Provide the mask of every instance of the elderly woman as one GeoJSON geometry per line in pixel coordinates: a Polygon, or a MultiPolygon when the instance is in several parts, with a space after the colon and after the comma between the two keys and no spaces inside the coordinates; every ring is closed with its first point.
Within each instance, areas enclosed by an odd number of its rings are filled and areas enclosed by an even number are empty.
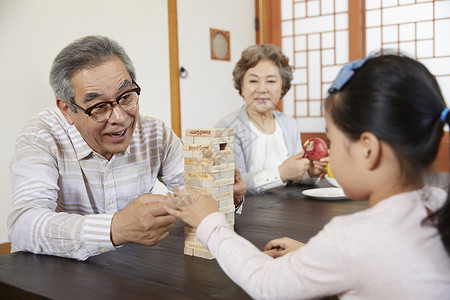
{"type": "Polygon", "coordinates": [[[292,69],[288,63],[289,59],[274,45],[263,44],[251,46],[244,50],[233,71],[234,85],[244,99],[245,103],[243,107],[220,120],[216,127],[235,128],[235,140],[234,149],[236,166],[240,169],[249,194],[260,194],[270,190],[284,187],[290,181],[299,181],[309,184],[314,184],[318,182],[320,176],[326,169],[328,158],[323,158],[319,161],[310,161],[304,157],[300,136],[296,121],[291,117],[274,109],[278,102],[290,90],[292,77],[292,69]]]}

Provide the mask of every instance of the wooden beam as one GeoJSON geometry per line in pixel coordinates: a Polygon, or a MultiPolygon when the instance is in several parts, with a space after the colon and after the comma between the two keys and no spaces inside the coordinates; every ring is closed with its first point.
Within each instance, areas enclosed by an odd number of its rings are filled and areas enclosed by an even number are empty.
{"type": "MultiPolygon", "coordinates": [[[[258,25],[256,29],[256,44],[273,44],[277,46],[282,50],[281,27],[281,0],[255,0],[255,12],[256,20],[258,20],[258,25]]],[[[276,104],[276,110],[283,111],[283,98],[276,104]]]]}
{"type": "Polygon", "coordinates": [[[256,44],[276,44],[281,50],[281,0],[255,0],[255,16],[258,23],[256,30],[256,44]]]}
{"type": "Polygon", "coordinates": [[[0,246],[0,255],[6,254],[10,253],[11,249],[11,243],[9,242],[5,242],[7,243],[1,243],[0,246]]]}
{"type": "Polygon", "coordinates": [[[356,60],[365,57],[366,53],[365,44],[365,4],[364,0],[349,0],[348,4],[349,6],[348,14],[349,34],[349,61],[356,60]]]}
{"type": "Polygon", "coordinates": [[[261,22],[260,3],[261,0],[255,0],[255,38],[256,44],[261,44],[261,22]]]}
{"type": "Polygon", "coordinates": [[[179,76],[178,42],[177,23],[177,0],[168,0],[168,17],[169,39],[169,57],[170,79],[171,115],[171,126],[173,131],[181,138],[181,116],[180,99],[179,76]]]}
{"type": "Polygon", "coordinates": [[[281,0],[271,0],[269,1],[265,1],[267,26],[265,26],[266,30],[266,34],[267,42],[268,43],[276,45],[281,49],[282,48],[281,41],[281,0]]]}

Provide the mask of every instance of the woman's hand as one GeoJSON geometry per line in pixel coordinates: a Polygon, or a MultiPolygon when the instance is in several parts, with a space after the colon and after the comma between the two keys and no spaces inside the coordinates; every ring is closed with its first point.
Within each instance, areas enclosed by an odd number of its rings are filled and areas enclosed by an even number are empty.
{"type": "Polygon", "coordinates": [[[290,252],[296,251],[297,250],[306,245],[306,244],[286,237],[283,238],[275,239],[268,242],[264,248],[264,252],[274,258],[280,257],[290,252]]]}
{"type": "Polygon", "coordinates": [[[202,194],[193,188],[188,186],[186,186],[184,191],[175,190],[174,195],[168,194],[168,198],[176,205],[176,209],[166,206],[164,207],[169,214],[179,218],[192,227],[197,228],[203,219],[210,214],[218,211],[218,205],[216,200],[209,196],[202,194]]]}
{"type": "Polygon", "coordinates": [[[306,158],[304,158],[304,151],[287,158],[279,167],[279,171],[281,178],[283,182],[292,181],[300,181],[303,177],[310,167],[310,161],[306,158]]]}

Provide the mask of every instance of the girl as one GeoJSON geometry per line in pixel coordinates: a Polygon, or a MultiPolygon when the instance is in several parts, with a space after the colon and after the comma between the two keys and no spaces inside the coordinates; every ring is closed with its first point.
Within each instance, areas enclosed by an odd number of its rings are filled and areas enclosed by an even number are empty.
{"type": "Polygon", "coordinates": [[[327,133],[331,143],[330,165],[335,176],[349,198],[356,200],[368,200],[371,208],[351,215],[336,217],[305,245],[287,238],[272,240],[264,248],[271,256],[264,254],[232,230],[222,214],[217,212],[216,201],[202,195],[193,205],[176,210],[166,208],[171,213],[197,229],[197,237],[210,250],[226,273],[252,297],[278,299],[306,299],[337,295],[343,299],[448,299],[450,295],[450,206],[446,191],[424,185],[424,175],[436,157],[444,126],[450,119],[450,115],[435,79],[422,64],[407,57],[396,55],[377,55],[345,65],[330,89],[330,94],[325,103],[327,133]]]}

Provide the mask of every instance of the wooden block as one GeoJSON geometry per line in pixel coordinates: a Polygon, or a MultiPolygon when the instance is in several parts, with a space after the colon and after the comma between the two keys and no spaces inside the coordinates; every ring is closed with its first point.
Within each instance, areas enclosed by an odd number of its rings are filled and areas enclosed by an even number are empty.
{"type": "MultiPolygon", "coordinates": [[[[187,179],[198,179],[208,181],[215,181],[221,179],[221,173],[211,173],[213,174],[207,173],[188,172],[186,172],[184,173],[185,177],[185,181],[187,179]]],[[[234,179],[234,174],[233,177],[234,179]]]]}
{"type": "Polygon", "coordinates": [[[203,251],[207,251],[207,249],[199,242],[197,242],[185,241],[185,248],[196,249],[202,250],[203,251]]]}
{"type": "Polygon", "coordinates": [[[195,236],[196,232],[196,229],[192,227],[185,226],[184,229],[184,233],[187,234],[194,234],[195,236]]]}
{"type": "Polygon", "coordinates": [[[183,138],[183,142],[186,144],[193,144],[194,139],[193,136],[187,136],[183,138]]]}
{"type": "Polygon", "coordinates": [[[234,162],[234,152],[231,150],[221,150],[217,151],[192,151],[193,153],[192,157],[207,158],[219,158],[226,156],[227,158],[232,157],[234,162]]]}
{"type": "Polygon", "coordinates": [[[185,129],[185,136],[198,136],[211,137],[220,136],[222,133],[222,129],[220,128],[213,128],[211,129],[185,129]]]}
{"type": "MultiPolygon", "coordinates": [[[[185,180],[188,179],[192,179],[207,180],[211,180],[213,179],[212,175],[208,173],[204,173],[188,172],[184,172],[185,180]]],[[[220,178],[220,175],[219,176],[220,178]]]]}
{"type": "Polygon", "coordinates": [[[211,188],[212,187],[219,187],[225,185],[229,185],[234,183],[234,178],[229,178],[213,180],[203,179],[189,178],[185,178],[185,184],[194,186],[199,187],[211,188]]]}
{"type": "Polygon", "coordinates": [[[235,216],[234,211],[232,212],[225,213],[226,218],[227,220],[231,220],[233,219],[234,221],[235,216]]]}
{"type": "Polygon", "coordinates": [[[223,163],[225,164],[221,164],[214,166],[203,166],[203,172],[208,173],[216,173],[224,171],[233,171],[234,174],[234,171],[235,167],[234,163],[223,163]]]}
{"type": "Polygon", "coordinates": [[[232,178],[227,178],[223,179],[215,180],[213,184],[215,184],[212,186],[216,186],[231,185],[231,187],[234,183],[234,177],[232,178]]]}
{"type": "MultiPolygon", "coordinates": [[[[202,245],[200,241],[197,239],[195,234],[185,234],[185,242],[196,243],[194,244],[202,245]]],[[[192,247],[187,247],[190,248],[192,247]]]]}
{"type": "Polygon", "coordinates": [[[196,239],[196,238],[195,234],[185,234],[185,241],[194,242],[199,242],[196,239]]]}
{"type": "Polygon", "coordinates": [[[214,257],[209,251],[204,251],[196,249],[194,249],[194,256],[197,257],[198,257],[211,260],[215,258],[214,257]]]}
{"type": "Polygon", "coordinates": [[[192,172],[199,173],[203,173],[204,169],[205,166],[197,165],[185,165],[184,168],[185,168],[185,172],[192,172]]]}
{"type": "MultiPolygon", "coordinates": [[[[233,184],[229,184],[230,185],[225,185],[217,187],[219,188],[219,192],[220,194],[228,192],[233,191],[233,184]]],[[[233,183],[234,183],[234,177],[233,179],[233,183]]]]}
{"type": "Polygon", "coordinates": [[[204,158],[203,151],[190,151],[192,152],[192,156],[190,157],[200,159],[204,158]]]}
{"type": "Polygon", "coordinates": [[[218,205],[219,209],[223,207],[228,207],[226,206],[234,205],[234,199],[232,198],[228,198],[230,199],[226,199],[218,201],[218,205]]]}
{"type": "MultiPolygon", "coordinates": [[[[220,147],[221,144],[209,144],[205,145],[199,144],[184,144],[183,146],[185,151],[219,151],[221,150],[220,147]]],[[[226,149],[229,150],[233,150],[231,149],[226,149]]]]}
{"type": "Polygon", "coordinates": [[[210,129],[185,129],[185,136],[199,136],[210,137],[229,136],[234,136],[234,129],[230,128],[212,128],[210,129]]]}
{"type": "Polygon", "coordinates": [[[194,249],[186,248],[184,248],[184,253],[185,255],[194,256],[194,249]]]}
{"type": "Polygon", "coordinates": [[[212,196],[218,194],[219,194],[219,187],[212,187],[208,188],[193,186],[185,183],[185,189],[187,185],[194,189],[203,194],[212,196]]]}
{"type": "Polygon", "coordinates": [[[212,158],[205,158],[199,157],[185,158],[185,164],[194,165],[212,166],[216,166],[229,163],[234,163],[234,157],[224,156],[220,156],[222,157],[212,158]]]}
{"type": "Polygon", "coordinates": [[[234,170],[229,170],[231,171],[224,171],[220,172],[220,179],[231,178],[235,179],[234,178],[234,170]]]}
{"type": "Polygon", "coordinates": [[[224,144],[226,145],[221,144],[224,151],[225,150],[234,150],[234,143],[232,142],[228,143],[224,144]]]}
{"type": "Polygon", "coordinates": [[[212,137],[195,136],[194,139],[194,144],[212,144],[217,143],[216,138],[212,137]]]}
{"type": "Polygon", "coordinates": [[[193,156],[193,151],[184,151],[183,154],[186,159],[186,157],[188,158],[192,158],[193,156]]]}
{"type": "Polygon", "coordinates": [[[234,155],[230,156],[221,156],[216,158],[217,161],[215,161],[214,165],[220,165],[225,164],[234,163],[234,155]]]}
{"type": "Polygon", "coordinates": [[[233,205],[229,205],[231,206],[227,206],[220,208],[219,207],[219,211],[225,214],[229,213],[233,213],[234,216],[235,206],[233,205]]]}
{"type": "Polygon", "coordinates": [[[234,136],[213,137],[198,136],[194,136],[194,140],[193,144],[216,144],[233,143],[234,141],[234,136]]]}
{"type": "Polygon", "coordinates": [[[218,201],[222,201],[221,200],[233,198],[233,191],[228,192],[222,193],[220,194],[212,195],[213,198],[218,201]]]}
{"type": "Polygon", "coordinates": [[[211,166],[215,165],[214,163],[214,159],[204,159],[188,158],[184,158],[184,161],[185,165],[207,165],[211,166]]]}
{"type": "Polygon", "coordinates": [[[205,187],[204,185],[204,181],[200,179],[195,179],[185,178],[184,182],[186,186],[187,185],[195,187],[199,187],[201,188],[205,187]]]}
{"type": "Polygon", "coordinates": [[[211,151],[230,150],[234,150],[234,137],[228,137],[225,139],[202,139],[211,142],[207,144],[202,144],[198,143],[198,141],[202,141],[199,139],[197,139],[197,143],[192,144],[189,144],[185,143],[184,146],[184,150],[197,151],[211,151]],[[214,141],[218,141],[215,144],[214,141]]]}

